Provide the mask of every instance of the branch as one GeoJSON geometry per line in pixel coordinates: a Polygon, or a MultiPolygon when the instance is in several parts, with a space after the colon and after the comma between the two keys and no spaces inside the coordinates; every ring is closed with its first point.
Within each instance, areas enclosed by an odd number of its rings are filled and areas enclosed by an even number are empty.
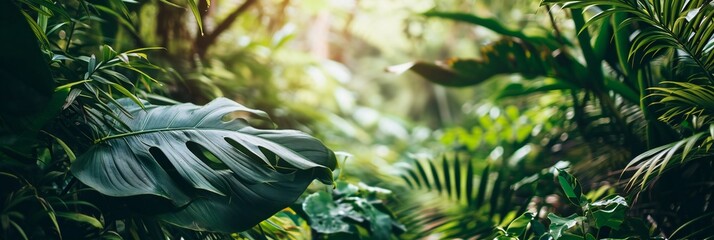
{"type": "Polygon", "coordinates": [[[207,48],[213,44],[216,40],[218,36],[224,32],[235,22],[237,18],[241,15],[252,5],[258,1],[256,0],[246,0],[242,5],[229,14],[229,16],[219,24],[217,26],[213,31],[207,33],[203,36],[199,36],[196,40],[194,46],[194,52],[199,55],[199,57],[203,58],[207,52],[207,48]]]}

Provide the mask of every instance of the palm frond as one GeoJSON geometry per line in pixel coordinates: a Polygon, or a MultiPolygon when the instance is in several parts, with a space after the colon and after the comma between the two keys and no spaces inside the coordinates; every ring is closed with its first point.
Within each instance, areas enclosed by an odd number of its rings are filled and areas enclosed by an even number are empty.
{"type": "Polygon", "coordinates": [[[639,31],[634,38],[629,55],[631,61],[639,61],[643,59],[631,59],[635,56],[644,57],[669,49],[680,60],[675,68],[681,71],[688,69],[697,69],[680,81],[705,81],[714,84],[714,57],[711,53],[711,46],[714,35],[714,31],[711,27],[714,15],[714,7],[709,0],[619,0],[615,1],[599,0],[581,0],[577,1],[557,0],[545,0],[541,3],[559,3],[570,8],[598,8],[600,11],[588,21],[588,25],[607,18],[616,13],[628,13],[628,17],[620,23],[620,27],[635,24],[641,25],[647,31],[639,31]],[[598,6],[606,6],[610,7],[603,10],[598,6]]]}
{"type": "Polygon", "coordinates": [[[403,177],[412,190],[421,195],[419,207],[412,206],[412,209],[402,209],[406,213],[401,221],[409,228],[410,225],[421,229],[415,230],[424,233],[440,233],[442,237],[471,237],[489,233],[496,226],[512,217],[518,209],[519,205],[511,200],[513,192],[508,174],[503,169],[509,167],[505,166],[498,168],[494,165],[477,166],[472,159],[463,159],[445,156],[440,160],[418,160],[413,162],[411,168],[407,169],[403,177]],[[474,222],[464,227],[461,222],[474,222]],[[443,205],[444,201],[452,203],[443,205]]]}
{"type": "Polygon", "coordinates": [[[661,105],[664,111],[659,118],[660,120],[677,126],[679,123],[693,120],[695,125],[700,126],[704,126],[712,121],[711,117],[714,112],[714,86],[708,85],[700,85],[692,83],[667,81],[662,83],[662,86],[649,88],[654,92],[648,96],[654,98],[660,98],[653,104],[661,105]]]}
{"type": "Polygon", "coordinates": [[[672,160],[678,158],[680,163],[700,157],[700,154],[710,151],[714,134],[714,125],[710,125],[708,131],[699,132],[688,137],[672,143],[653,148],[635,157],[625,168],[626,170],[631,169],[635,169],[634,173],[630,178],[628,182],[628,187],[631,188],[638,184],[642,190],[647,185],[648,181],[658,175],[662,174],[673,163],[672,160]]]}

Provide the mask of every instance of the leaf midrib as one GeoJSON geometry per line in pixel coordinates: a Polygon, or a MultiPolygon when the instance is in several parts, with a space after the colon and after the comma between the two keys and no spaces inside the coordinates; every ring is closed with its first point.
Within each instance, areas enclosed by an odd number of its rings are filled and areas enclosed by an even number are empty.
{"type": "Polygon", "coordinates": [[[185,127],[165,128],[151,129],[135,131],[106,136],[95,140],[93,144],[96,144],[114,139],[132,136],[147,134],[159,132],[178,131],[196,130],[217,131],[225,131],[234,132],[233,130],[218,128],[202,128],[193,126],[195,127],[185,127]]]}

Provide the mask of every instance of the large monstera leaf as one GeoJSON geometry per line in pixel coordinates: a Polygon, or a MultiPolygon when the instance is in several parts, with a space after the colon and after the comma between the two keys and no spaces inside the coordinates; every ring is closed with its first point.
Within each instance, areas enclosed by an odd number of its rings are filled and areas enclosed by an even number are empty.
{"type": "Polygon", "coordinates": [[[331,171],[336,167],[335,154],[316,139],[302,132],[290,130],[264,130],[251,128],[244,119],[228,119],[234,113],[248,113],[265,115],[262,111],[253,110],[227,99],[221,98],[202,106],[187,104],[160,106],[145,103],[144,110],[126,98],[118,101],[132,116],[125,115],[115,106],[114,112],[126,127],[105,127],[103,135],[88,151],[76,159],[71,168],[73,175],[83,183],[107,196],[128,198],[135,197],[156,199],[174,204],[171,211],[160,213],[157,217],[167,223],[194,230],[231,233],[246,230],[294,202],[310,183],[316,178],[326,184],[332,183],[331,171]]]}

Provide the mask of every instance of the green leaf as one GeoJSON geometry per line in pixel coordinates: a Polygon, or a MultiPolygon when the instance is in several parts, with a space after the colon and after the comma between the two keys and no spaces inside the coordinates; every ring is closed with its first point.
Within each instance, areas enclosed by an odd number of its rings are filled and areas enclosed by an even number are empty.
{"type": "Polygon", "coordinates": [[[531,82],[517,83],[511,83],[505,86],[498,94],[497,98],[500,99],[519,96],[523,96],[536,93],[545,93],[551,91],[563,90],[567,90],[577,88],[577,86],[558,79],[545,79],[543,80],[535,81],[531,82]]]}
{"type": "Polygon", "coordinates": [[[359,191],[358,187],[354,185],[344,181],[337,181],[335,184],[335,194],[345,196],[350,196],[355,194],[359,191]]]}
{"type": "MultiPolygon", "coordinates": [[[[626,57],[633,62],[638,61],[642,63],[652,60],[657,53],[667,50],[676,50],[678,53],[671,55],[677,58],[672,68],[682,72],[679,77],[684,79],[688,82],[704,82],[714,83],[714,55],[708,54],[712,49],[707,47],[714,35],[714,30],[710,27],[714,9],[705,1],[645,1],[641,0],[635,1],[602,1],[580,0],[575,1],[555,0],[546,0],[541,3],[563,3],[565,7],[576,9],[586,9],[597,6],[611,9],[601,12],[589,20],[587,24],[575,24],[586,26],[603,19],[614,13],[620,13],[617,24],[621,26],[636,25],[641,29],[647,31],[640,31],[622,36],[633,42],[626,57]]],[[[586,28],[582,28],[583,32],[587,32],[586,28]]]]}
{"type": "MultiPolygon", "coordinates": [[[[394,222],[388,214],[382,212],[366,199],[357,197],[351,197],[344,200],[347,202],[352,202],[357,208],[359,213],[366,218],[369,223],[369,228],[370,236],[376,239],[389,239],[392,232],[392,227],[394,222]]],[[[346,213],[351,213],[350,215],[354,214],[349,211],[346,213]]]]}
{"type": "Polygon", "coordinates": [[[303,208],[310,220],[310,227],[316,231],[325,234],[332,234],[341,232],[348,233],[350,232],[348,224],[342,220],[343,214],[349,211],[353,211],[351,207],[347,204],[340,204],[339,206],[335,204],[331,194],[323,191],[310,194],[303,203],[303,208]]]}
{"type": "MultiPolygon", "coordinates": [[[[191,104],[159,106],[144,102],[144,110],[127,98],[116,100],[131,116],[122,114],[118,106],[110,104],[113,114],[118,116],[117,122],[124,122],[129,130],[122,130],[106,125],[102,131],[109,134],[96,140],[86,153],[80,155],[71,167],[72,174],[83,183],[108,196],[134,198],[139,196],[160,202],[166,202],[173,211],[159,216],[164,222],[199,231],[212,231],[229,233],[243,231],[253,226],[294,202],[311,182],[316,178],[325,183],[332,183],[332,171],[336,166],[336,160],[333,152],[316,139],[302,132],[289,130],[264,130],[252,128],[242,119],[227,119],[228,115],[235,112],[249,113],[267,117],[263,112],[247,108],[228,99],[219,98],[202,107],[191,104]]],[[[139,203],[132,207],[148,207],[139,203]]]]}
{"type": "Polygon", "coordinates": [[[557,49],[559,44],[555,37],[548,33],[548,31],[539,28],[535,29],[520,29],[503,25],[501,20],[477,16],[469,13],[451,12],[446,12],[430,11],[422,14],[427,17],[436,17],[458,21],[469,23],[487,28],[499,34],[507,36],[519,38],[534,43],[544,44],[553,49],[557,49]]]}
{"type": "Polygon", "coordinates": [[[21,236],[23,237],[21,238],[26,240],[29,239],[26,234],[23,228],[20,226],[14,221],[9,220],[8,222],[13,226],[20,235],[21,236]]]}
{"type": "Polygon", "coordinates": [[[141,101],[141,100],[132,93],[130,91],[119,84],[115,83],[109,83],[113,88],[120,92],[120,93],[126,97],[127,97],[142,108],[146,108],[145,107],[141,101]]]}
{"type": "Polygon", "coordinates": [[[137,32],[135,27],[131,21],[131,19],[129,19],[125,16],[122,14],[117,12],[113,9],[112,8],[96,4],[92,6],[102,12],[106,13],[115,17],[118,22],[125,27],[130,31],[133,33],[137,32]]]}
{"type": "Polygon", "coordinates": [[[466,75],[460,73],[442,64],[435,64],[423,62],[413,62],[394,66],[387,68],[387,71],[400,74],[408,70],[412,71],[423,77],[427,80],[440,85],[455,87],[461,87],[474,85],[486,80],[481,78],[475,78],[473,79],[466,75]]]}
{"type": "Polygon", "coordinates": [[[80,213],[72,212],[55,212],[55,215],[58,217],[67,219],[72,221],[84,223],[88,224],[98,229],[103,229],[104,227],[102,223],[96,218],[91,216],[80,213]]]}
{"type": "MultiPolygon", "coordinates": [[[[193,14],[199,28],[199,31],[202,36],[204,33],[203,28],[203,24],[202,19],[200,15],[200,12],[198,8],[197,0],[191,0],[187,0],[188,6],[189,8],[193,14]]],[[[209,4],[210,6],[210,4],[209,0],[206,0],[209,4]]]]}
{"type": "Polygon", "coordinates": [[[109,231],[102,234],[100,239],[107,240],[122,240],[123,238],[118,233],[111,231],[109,231]]]}
{"type": "Polygon", "coordinates": [[[589,233],[587,233],[585,237],[586,240],[597,240],[596,237],[589,233]]]}
{"type": "Polygon", "coordinates": [[[524,213],[509,224],[506,230],[507,236],[518,237],[524,234],[529,224],[533,219],[535,215],[529,212],[526,212],[524,213]]]}
{"type": "Polygon", "coordinates": [[[606,226],[616,230],[618,230],[624,221],[626,212],[628,208],[628,205],[626,201],[623,197],[615,195],[596,202],[590,204],[592,213],[595,220],[595,224],[598,229],[606,226]],[[598,210],[592,211],[593,208],[598,210]]]}
{"type": "Polygon", "coordinates": [[[582,189],[577,179],[573,176],[567,172],[561,169],[557,169],[559,173],[557,177],[562,190],[570,202],[576,205],[580,206],[582,203],[581,199],[582,193],[582,189]]]}
{"type": "Polygon", "coordinates": [[[536,236],[541,236],[545,235],[546,231],[545,227],[539,220],[538,222],[538,218],[534,217],[530,222],[532,231],[535,235],[536,236]]]}
{"type": "MultiPolygon", "coordinates": [[[[422,62],[415,62],[398,65],[387,68],[389,72],[400,73],[410,70],[430,81],[437,84],[452,87],[462,87],[480,84],[498,75],[507,74],[519,74],[527,79],[533,79],[539,77],[550,77],[562,80],[573,86],[580,86],[580,75],[584,75],[584,67],[572,57],[564,53],[554,56],[546,46],[529,44],[514,38],[504,38],[480,48],[480,57],[472,59],[453,59],[443,62],[430,63],[422,62]]],[[[547,87],[553,90],[564,88],[563,84],[547,87]]]]}
{"type": "Polygon", "coordinates": [[[573,227],[578,223],[584,220],[584,217],[578,216],[577,214],[573,214],[567,217],[560,217],[552,213],[549,213],[548,216],[551,222],[549,228],[549,232],[553,239],[557,240],[565,235],[565,231],[573,227]]]}
{"type": "Polygon", "coordinates": [[[76,156],[69,146],[61,139],[49,133],[44,132],[46,134],[53,138],[61,147],[65,152],[70,161],[70,162],[74,162],[76,158],[76,156]]]}
{"type": "Polygon", "coordinates": [[[607,89],[614,91],[614,92],[619,94],[631,102],[636,103],[640,101],[640,98],[639,93],[635,92],[632,88],[629,87],[624,83],[620,81],[611,79],[609,78],[604,78],[604,84],[607,89]]]}

